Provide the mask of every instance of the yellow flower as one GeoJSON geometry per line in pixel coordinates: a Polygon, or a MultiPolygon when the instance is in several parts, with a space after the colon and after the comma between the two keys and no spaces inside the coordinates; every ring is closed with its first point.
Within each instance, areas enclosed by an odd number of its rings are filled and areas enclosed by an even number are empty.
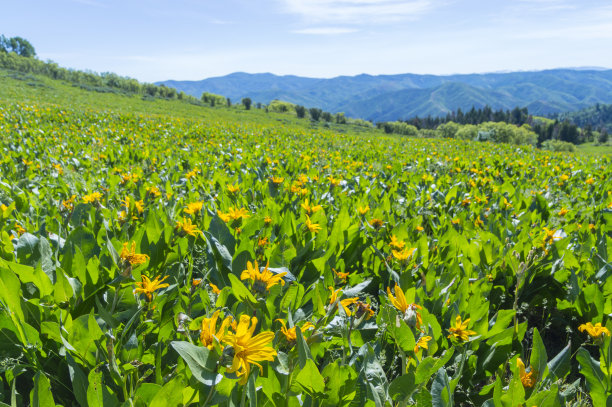
{"type": "Polygon", "coordinates": [[[422,336],[417,342],[413,350],[415,354],[416,353],[420,350],[418,349],[428,349],[428,341],[429,341],[433,338],[429,336],[422,336]]]}
{"type": "Polygon", "coordinates": [[[394,288],[395,296],[391,293],[391,289],[387,286],[387,293],[390,301],[393,306],[403,313],[405,313],[409,306],[406,300],[403,290],[396,284],[394,288]]]}
{"type": "Polygon", "coordinates": [[[594,183],[594,179],[592,177],[588,179],[585,182],[586,184],[591,185],[594,183]]]}
{"type": "Polygon", "coordinates": [[[262,366],[257,362],[266,361],[273,361],[277,353],[275,349],[269,345],[274,339],[274,333],[269,331],[262,332],[255,336],[253,336],[257,323],[257,317],[250,318],[246,315],[242,315],[234,333],[229,332],[224,339],[224,343],[233,347],[234,353],[233,361],[231,366],[227,371],[235,374],[242,379],[238,382],[242,385],[246,384],[250,374],[251,364],[258,366],[262,371],[262,366]]]}
{"type": "Polygon", "coordinates": [[[273,221],[271,217],[267,216],[264,219],[265,226],[266,225],[270,225],[272,222],[273,221]]]}
{"type": "Polygon", "coordinates": [[[558,213],[559,216],[564,216],[570,211],[565,208],[562,208],[558,213]]]}
{"type": "Polygon", "coordinates": [[[451,223],[456,225],[460,223],[460,219],[459,218],[454,218],[456,219],[452,219],[451,223]]]}
{"type": "Polygon", "coordinates": [[[280,177],[278,177],[274,176],[270,178],[270,181],[276,186],[280,185],[284,180],[284,178],[280,177]]]}
{"type": "Polygon", "coordinates": [[[339,281],[346,282],[347,277],[348,279],[349,273],[347,272],[339,272],[334,269],[332,269],[332,270],[339,281]]]}
{"type": "Polygon", "coordinates": [[[102,194],[98,192],[94,192],[90,194],[83,196],[83,202],[87,204],[88,203],[93,203],[98,201],[102,198],[102,194]]]}
{"type": "Polygon", "coordinates": [[[154,279],[155,280],[150,280],[146,275],[141,275],[142,281],[134,284],[140,287],[134,289],[134,293],[141,293],[145,294],[148,302],[151,302],[152,298],[152,294],[157,290],[161,288],[167,287],[170,285],[166,283],[160,284],[169,277],[167,276],[159,280],[159,276],[154,279]]]}
{"type": "Polygon", "coordinates": [[[417,224],[416,229],[418,232],[423,232],[424,230],[424,228],[422,226],[418,225],[417,224]]]}
{"type": "Polygon", "coordinates": [[[470,318],[469,318],[462,322],[461,316],[459,314],[456,318],[455,326],[448,329],[452,333],[447,336],[448,338],[455,337],[455,339],[463,341],[467,341],[469,338],[469,336],[476,335],[476,331],[468,330],[467,328],[470,321],[470,318]]]}
{"type": "Polygon", "coordinates": [[[321,230],[321,226],[319,224],[311,222],[309,216],[306,216],[305,226],[310,232],[315,233],[319,232],[321,230]]]}
{"type": "Polygon", "coordinates": [[[392,250],[393,257],[400,261],[405,261],[409,259],[412,255],[416,249],[417,248],[405,248],[404,250],[400,251],[392,250]]]}
{"type": "Polygon", "coordinates": [[[221,310],[216,310],[213,314],[211,318],[203,318],[201,326],[200,338],[200,342],[209,349],[213,349],[215,341],[215,339],[220,343],[224,340],[227,333],[227,328],[231,325],[232,317],[228,316],[223,320],[218,330],[216,329],[217,325],[217,321],[221,310]]]}
{"type": "Polygon", "coordinates": [[[405,242],[403,241],[398,241],[396,236],[394,235],[392,235],[390,245],[392,247],[395,249],[400,250],[404,248],[405,246],[405,242]]]}
{"type": "Polygon", "coordinates": [[[202,281],[202,279],[200,278],[195,278],[197,279],[193,279],[192,283],[192,287],[196,287],[200,285],[202,281]]]}
{"type": "Polygon", "coordinates": [[[19,235],[20,236],[26,233],[26,229],[25,229],[20,225],[17,223],[15,223],[15,228],[19,235]]]}
{"type": "Polygon", "coordinates": [[[519,374],[521,382],[524,387],[530,388],[534,386],[536,382],[537,378],[537,372],[533,368],[527,373],[523,362],[521,358],[517,358],[517,366],[519,369],[519,374]]]}
{"type": "Polygon", "coordinates": [[[365,316],[365,320],[369,320],[375,314],[374,310],[371,309],[371,305],[367,303],[358,300],[357,305],[357,309],[355,313],[356,318],[361,318],[364,314],[365,316]]]}
{"type": "Polygon", "coordinates": [[[230,194],[235,194],[240,191],[240,186],[238,185],[231,185],[231,184],[227,186],[227,189],[230,194]]]}
{"type": "Polygon", "coordinates": [[[235,221],[242,218],[245,219],[250,217],[249,213],[248,212],[245,208],[241,208],[239,209],[235,207],[233,207],[229,209],[227,213],[224,213],[220,211],[217,211],[218,216],[226,223],[230,221],[235,221]]]}
{"type": "Polygon", "coordinates": [[[192,203],[189,203],[184,211],[185,213],[189,214],[194,215],[201,211],[201,210],[203,206],[203,202],[196,202],[192,203]]]}
{"type": "Polygon", "coordinates": [[[176,227],[179,231],[179,233],[181,233],[184,235],[190,235],[196,237],[199,235],[197,234],[202,232],[198,229],[197,230],[197,225],[192,224],[192,222],[190,218],[187,219],[183,218],[183,221],[178,221],[176,227]]]}
{"type": "Polygon", "coordinates": [[[259,238],[257,242],[257,246],[261,248],[263,248],[269,245],[268,237],[262,237],[264,238],[259,238]]]}
{"type": "Polygon", "coordinates": [[[593,340],[598,341],[602,341],[606,336],[610,336],[610,331],[604,326],[600,323],[596,323],[594,326],[591,322],[587,322],[586,324],[582,324],[578,327],[579,331],[583,332],[586,330],[593,340]]]}
{"type": "Polygon", "coordinates": [[[142,214],[144,211],[144,204],[143,200],[138,200],[140,201],[135,201],[135,207],[138,213],[142,214]]]}
{"type": "Polygon", "coordinates": [[[334,177],[330,175],[328,178],[329,182],[332,187],[335,187],[339,185],[341,181],[342,180],[338,178],[334,178],[334,177]]]}
{"type": "Polygon", "coordinates": [[[65,200],[63,200],[61,204],[64,209],[69,210],[69,211],[73,209],[74,205],[74,200],[75,202],[76,195],[72,195],[69,199],[65,200]]]}
{"type": "Polygon", "coordinates": [[[136,254],[135,250],[136,242],[132,242],[131,248],[128,249],[129,243],[125,242],[127,243],[123,243],[123,247],[120,255],[120,259],[124,262],[126,262],[133,266],[145,263],[149,260],[149,256],[145,254],[136,254]]]}
{"type": "Polygon", "coordinates": [[[156,198],[162,195],[158,187],[154,186],[151,186],[151,187],[147,189],[147,194],[152,197],[155,198],[156,198]]]}
{"type": "Polygon", "coordinates": [[[186,174],[186,178],[189,179],[190,179],[197,176],[198,172],[199,173],[201,172],[197,169],[195,169],[187,173],[186,174]]]}
{"type": "Polygon", "coordinates": [[[373,218],[373,219],[369,221],[370,226],[377,230],[381,228],[384,224],[384,221],[380,219],[376,218],[373,218]]]}
{"type": "MultiPolygon", "coordinates": [[[[277,322],[278,321],[282,324],[281,331],[285,337],[288,342],[293,342],[297,339],[296,326],[287,329],[285,321],[281,319],[277,319],[277,322]]],[[[311,329],[315,327],[315,325],[310,322],[307,322],[300,328],[303,334],[307,329],[311,329]]]]}
{"type": "Polygon", "coordinates": [[[365,207],[358,207],[358,213],[363,216],[369,212],[370,208],[367,204],[365,207]]]}
{"type": "Polygon", "coordinates": [[[282,277],[288,273],[284,272],[276,274],[272,273],[269,269],[269,262],[261,273],[257,261],[254,261],[254,264],[249,261],[247,263],[247,269],[241,273],[241,280],[251,279],[252,283],[252,288],[259,293],[264,294],[269,291],[272,286],[279,284],[284,285],[285,283],[282,277]]]}
{"type": "Polygon", "coordinates": [[[306,199],[304,203],[301,204],[301,207],[309,214],[315,213],[323,208],[319,205],[310,205],[308,199],[306,199]]]}
{"type": "MultiPolygon", "coordinates": [[[[340,304],[346,312],[347,316],[351,316],[352,314],[348,306],[358,301],[358,300],[357,296],[353,298],[348,298],[340,301],[340,304]]],[[[331,287],[327,287],[331,290],[331,295],[329,303],[330,306],[334,306],[334,305],[338,299],[338,295],[341,291],[341,289],[334,290],[334,288],[330,286],[331,287]]]]}
{"type": "Polygon", "coordinates": [[[221,291],[215,284],[211,283],[209,283],[210,288],[212,289],[213,293],[217,295],[221,293],[221,291]]]}

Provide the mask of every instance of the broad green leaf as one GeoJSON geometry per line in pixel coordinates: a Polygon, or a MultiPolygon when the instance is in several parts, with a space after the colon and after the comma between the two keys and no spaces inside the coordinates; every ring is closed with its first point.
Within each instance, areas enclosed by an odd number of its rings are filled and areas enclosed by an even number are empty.
{"type": "Polygon", "coordinates": [[[175,349],[188,365],[194,377],[202,383],[208,386],[212,386],[216,384],[224,377],[216,372],[216,368],[218,360],[218,355],[208,349],[208,348],[200,346],[196,346],[188,342],[182,341],[174,341],[169,344],[175,349]]]}

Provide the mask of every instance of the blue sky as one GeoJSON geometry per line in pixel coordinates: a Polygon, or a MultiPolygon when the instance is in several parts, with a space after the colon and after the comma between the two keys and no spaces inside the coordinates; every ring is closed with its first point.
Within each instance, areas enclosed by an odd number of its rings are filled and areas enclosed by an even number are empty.
{"type": "Polygon", "coordinates": [[[254,73],[267,72],[314,77],[331,77],[339,75],[413,73],[447,74],[587,66],[612,67],[612,2],[605,0],[271,0],[19,0],[4,2],[0,19],[0,33],[9,36],[21,36],[31,41],[42,60],[50,59],[66,67],[104,72],[108,71],[150,82],[169,79],[197,80],[238,71],[254,73]]]}

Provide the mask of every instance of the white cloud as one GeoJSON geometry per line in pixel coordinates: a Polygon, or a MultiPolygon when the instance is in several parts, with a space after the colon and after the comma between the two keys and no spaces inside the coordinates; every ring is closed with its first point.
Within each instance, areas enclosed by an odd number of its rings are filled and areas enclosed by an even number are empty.
{"type": "Polygon", "coordinates": [[[357,31],[356,29],[339,27],[312,27],[314,28],[309,28],[291,31],[294,33],[298,34],[321,35],[334,35],[352,33],[357,31]]]}
{"type": "Polygon", "coordinates": [[[308,21],[330,21],[355,24],[394,22],[414,19],[433,8],[432,0],[306,0],[280,0],[283,4],[286,12],[299,15],[308,21]]]}

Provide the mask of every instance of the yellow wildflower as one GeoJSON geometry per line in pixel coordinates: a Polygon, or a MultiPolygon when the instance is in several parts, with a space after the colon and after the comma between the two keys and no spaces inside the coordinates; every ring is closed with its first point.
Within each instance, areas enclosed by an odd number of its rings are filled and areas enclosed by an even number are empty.
{"type": "Polygon", "coordinates": [[[260,272],[257,261],[254,261],[254,264],[249,261],[247,263],[247,269],[242,271],[240,278],[243,280],[250,279],[252,282],[252,289],[260,293],[264,294],[269,291],[272,286],[279,284],[284,285],[285,283],[282,277],[288,273],[284,272],[276,274],[269,270],[269,263],[267,264],[263,271],[260,272]]]}
{"type": "Polygon", "coordinates": [[[83,196],[83,202],[87,204],[88,203],[92,203],[97,202],[102,198],[102,194],[98,192],[93,192],[93,193],[83,196]]]}
{"type": "Polygon", "coordinates": [[[149,256],[145,254],[136,254],[135,250],[136,246],[136,242],[132,242],[131,248],[128,249],[129,243],[125,242],[127,243],[123,243],[123,247],[120,256],[120,258],[123,262],[128,263],[133,266],[145,263],[149,260],[149,256]]]}
{"type": "Polygon", "coordinates": [[[233,195],[234,194],[238,193],[240,190],[240,186],[238,185],[233,185],[231,184],[227,186],[227,188],[228,192],[233,195]]]}
{"type": "Polygon", "coordinates": [[[232,317],[228,316],[223,320],[218,330],[217,329],[217,321],[221,310],[216,310],[210,318],[203,318],[201,326],[200,341],[205,347],[212,350],[214,346],[215,340],[220,343],[225,339],[228,327],[231,325],[232,317]]]}
{"type": "Polygon", "coordinates": [[[453,337],[458,340],[463,341],[467,341],[469,338],[469,336],[476,335],[476,331],[468,330],[467,328],[470,321],[470,317],[463,322],[460,315],[459,314],[456,318],[455,326],[448,329],[452,333],[447,336],[449,338],[453,337]]]}
{"type": "Polygon", "coordinates": [[[308,199],[306,199],[304,203],[301,204],[301,207],[307,212],[305,213],[310,214],[315,213],[323,208],[322,207],[321,205],[310,205],[308,199]]]}
{"type": "Polygon", "coordinates": [[[586,324],[582,324],[578,327],[579,331],[583,332],[586,330],[589,335],[593,340],[598,341],[602,341],[606,336],[610,336],[610,331],[604,326],[600,323],[596,323],[594,326],[591,322],[587,322],[586,324]]]}
{"type": "Polygon", "coordinates": [[[368,213],[370,209],[369,205],[364,206],[366,207],[358,207],[358,213],[363,216],[364,215],[368,213]]]}
{"type": "Polygon", "coordinates": [[[412,255],[416,249],[417,248],[406,248],[401,251],[393,250],[392,251],[393,257],[402,262],[408,260],[412,255]]]}
{"type": "Polygon", "coordinates": [[[369,221],[370,226],[377,230],[381,228],[384,224],[384,221],[380,219],[376,218],[373,218],[373,219],[369,221]]]}
{"type": "Polygon", "coordinates": [[[530,388],[534,386],[536,382],[537,378],[537,373],[533,368],[527,373],[524,363],[521,358],[517,358],[517,366],[519,369],[519,374],[521,382],[524,387],[530,388]]]}
{"type": "Polygon", "coordinates": [[[403,241],[398,241],[397,237],[394,235],[392,235],[390,245],[392,247],[395,249],[400,250],[404,248],[405,246],[405,242],[403,241]]]}
{"type": "Polygon", "coordinates": [[[134,293],[141,293],[146,294],[147,302],[151,302],[153,293],[157,290],[161,288],[167,287],[170,285],[166,283],[161,283],[169,277],[167,276],[160,280],[158,275],[154,280],[150,280],[148,277],[143,274],[141,277],[143,282],[138,282],[134,283],[139,287],[134,289],[134,293]]]}
{"type": "Polygon", "coordinates": [[[429,336],[422,336],[417,342],[413,350],[413,351],[416,355],[420,349],[428,349],[428,342],[433,338],[429,336]]]}
{"type": "Polygon", "coordinates": [[[315,233],[319,232],[321,230],[321,226],[319,224],[315,223],[314,223],[310,220],[309,216],[306,216],[305,226],[310,232],[315,233]]]}
{"type": "Polygon", "coordinates": [[[220,295],[221,291],[215,284],[211,283],[209,283],[209,285],[214,294],[218,295],[219,293],[220,295]]]}
{"type": "MultiPolygon", "coordinates": [[[[281,331],[289,343],[296,341],[297,337],[296,326],[291,327],[287,329],[285,321],[281,319],[276,319],[282,324],[281,331]]],[[[300,328],[303,334],[307,329],[315,328],[315,325],[310,322],[307,322],[300,328]]]]}
{"type": "Polygon", "coordinates": [[[179,233],[183,234],[184,235],[190,235],[196,237],[197,237],[200,232],[201,234],[201,232],[197,227],[197,225],[192,224],[192,222],[190,218],[186,218],[188,219],[183,218],[183,221],[178,221],[176,227],[179,231],[179,233]]]}
{"type": "Polygon", "coordinates": [[[183,211],[188,214],[194,215],[200,212],[203,206],[203,202],[195,202],[187,204],[187,208],[183,211]]]}
{"type": "Polygon", "coordinates": [[[266,361],[273,361],[274,357],[277,353],[273,347],[267,345],[271,344],[275,336],[273,332],[266,331],[253,336],[257,323],[257,317],[250,318],[246,315],[242,315],[234,333],[228,332],[224,339],[225,344],[232,346],[234,353],[233,361],[231,366],[227,371],[235,374],[242,379],[238,382],[242,385],[246,384],[250,374],[251,364],[258,366],[262,370],[261,365],[257,362],[266,361]]]}

